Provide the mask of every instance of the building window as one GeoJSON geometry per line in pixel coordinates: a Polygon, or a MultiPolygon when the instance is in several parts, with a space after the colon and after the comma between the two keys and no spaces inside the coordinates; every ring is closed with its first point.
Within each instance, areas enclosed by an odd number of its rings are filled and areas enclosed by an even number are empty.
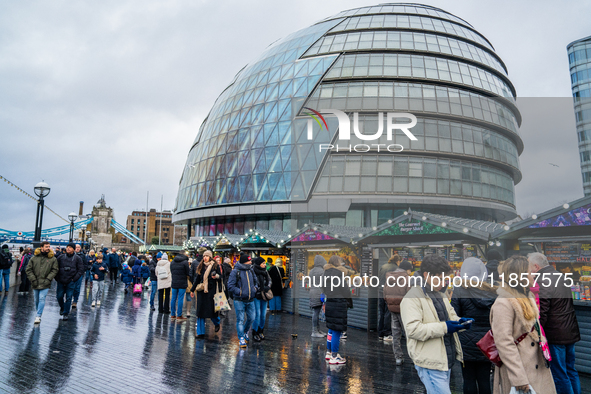
{"type": "Polygon", "coordinates": [[[134,224],[134,219],[132,218],[131,220],[131,224],[134,224]]]}

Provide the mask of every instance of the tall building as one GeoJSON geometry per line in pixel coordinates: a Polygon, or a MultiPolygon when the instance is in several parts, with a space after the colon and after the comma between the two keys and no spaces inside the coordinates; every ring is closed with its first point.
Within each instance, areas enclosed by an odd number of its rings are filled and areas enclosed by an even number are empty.
{"type": "Polygon", "coordinates": [[[591,195],[591,36],[572,42],[567,47],[571,80],[571,84],[574,100],[574,107],[578,137],[583,187],[585,196],[591,195]]]}
{"type": "MultiPolygon", "coordinates": [[[[353,226],[376,226],[409,209],[475,219],[504,221],[515,217],[514,185],[521,180],[518,158],[524,147],[518,131],[522,119],[515,103],[516,93],[504,64],[489,41],[465,20],[435,7],[406,3],[379,5],[348,10],[327,18],[274,43],[258,59],[244,67],[217,99],[193,142],[180,182],[173,221],[194,227],[196,235],[240,234],[252,228],[287,231],[308,222],[353,226]],[[319,150],[317,144],[333,142],[338,134],[334,116],[312,133],[306,133],[310,111],[343,110],[352,120],[357,112],[359,127],[365,135],[376,133],[379,114],[395,111],[414,114],[418,121],[411,131],[417,139],[412,141],[399,131],[389,141],[385,132],[377,143],[403,145],[404,152],[391,153],[372,146],[368,152],[319,150]]],[[[364,143],[356,134],[350,140],[351,145],[364,143]]]]}
{"type": "Polygon", "coordinates": [[[173,235],[172,212],[166,210],[162,212],[157,212],[156,209],[150,209],[146,216],[146,211],[133,211],[131,215],[128,215],[126,225],[126,229],[133,233],[139,238],[143,240],[145,239],[148,244],[152,243],[152,237],[159,237],[161,234],[161,244],[168,245],[173,245],[173,235]],[[162,224],[162,230],[160,233],[160,224],[162,224]]]}

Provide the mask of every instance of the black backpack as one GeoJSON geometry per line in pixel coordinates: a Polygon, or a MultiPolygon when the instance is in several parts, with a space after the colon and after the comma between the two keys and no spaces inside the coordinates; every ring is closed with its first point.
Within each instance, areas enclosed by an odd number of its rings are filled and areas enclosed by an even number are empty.
{"type": "Polygon", "coordinates": [[[1,251],[0,252],[0,269],[10,269],[12,265],[13,261],[12,262],[12,257],[9,252],[4,252],[4,250],[3,250],[1,251]]]}

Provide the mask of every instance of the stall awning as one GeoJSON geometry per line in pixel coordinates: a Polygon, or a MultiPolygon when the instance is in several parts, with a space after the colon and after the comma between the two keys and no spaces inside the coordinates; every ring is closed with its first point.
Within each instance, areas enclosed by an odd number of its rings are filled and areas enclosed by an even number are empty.
{"type": "Polygon", "coordinates": [[[292,236],[290,235],[289,240],[292,244],[309,243],[333,243],[354,243],[360,238],[371,231],[371,228],[363,227],[357,227],[330,225],[326,224],[308,223],[303,226],[303,228],[298,231],[292,236]]]}
{"type": "Polygon", "coordinates": [[[280,248],[284,246],[288,239],[288,233],[280,231],[254,229],[248,232],[240,241],[240,248],[246,250],[259,250],[267,248],[280,248]]]}

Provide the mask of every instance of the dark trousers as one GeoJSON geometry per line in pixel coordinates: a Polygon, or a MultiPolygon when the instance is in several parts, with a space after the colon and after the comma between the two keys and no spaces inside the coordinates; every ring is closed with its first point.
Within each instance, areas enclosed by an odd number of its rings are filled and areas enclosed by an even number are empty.
{"type": "Polygon", "coordinates": [[[76,286],[76,282],[71,282],[67,284],[63,284],[57,281],[57,291],[56,296],[61,310],[63,315],[68,315],[70,311],[72,299],[76,286]],[[63,300],[65,295],[65,301],[63,300]]]}
{"type": "Polygon", "coordinates": [[[489,362],[465,361],[462,370],[464,384],[463,389],[464,394],[491,394],[491,389],[490,377],[491,373],[491,363],[489,362]]]}
{"type": "Polygon", "coordinates": [[[384,299],[381,296],[378,301],[379,318],[378,325],[378,332],[380,337],[383,337],[392,335],[391,323],[391,319],[390,312],[384,299]]]}
{"type": "Polygon", "coordinates": [[[171,288],[167,288],[163,289],[159,289],[158,292],[158,309],[160,313],[169,313],[170,311],[170,303],[171,299],[170,296],[171,292],[171,288]]]}
{"type": "Polygon", "coordinates": [[[550,365],[557,393],[562,394],[581,394],[581,388],[578,373],[575,368],[575,344],[565,345],[557,345],[549,344],[549,346],[552,358],[550,365]]]}
{"type": "Polygon", "coordinates": [[[21,281],[18,290],[18,292],[29,292],[30,286],[30,282],[28,279],[26,272],[23,270],[21,273],[21,277],[20,275],[21,281]]]}
{"type": "Polygon", "coordinates": [[[80,294],[81,287],[82,283],[84,274],[75,282],[75,289],[73,295],[73,302],[77,304],[80,294]]]}
{"type": "Polygon", "coordinates": [[[110,267],[109,269],[110,275],[110,279],[116,283],[117,281],[118,273],[118,269],[117,267],[113,268],[110,267]]]}

